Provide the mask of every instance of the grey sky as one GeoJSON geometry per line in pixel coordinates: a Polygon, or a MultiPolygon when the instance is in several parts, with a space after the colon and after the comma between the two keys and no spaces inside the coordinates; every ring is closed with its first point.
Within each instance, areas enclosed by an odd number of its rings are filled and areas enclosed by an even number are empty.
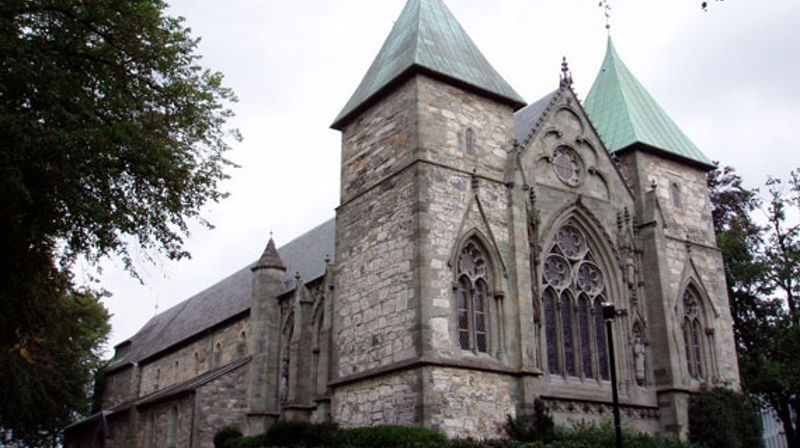
{"type": "MultiPolygon", "coordinates": [[[[172,0],[171,14],[184,16],[194,35],[202,38],[203,65],[223,72],[240,99],[232,125],[239,128],[245,138],[228,156],[242,167],[230,171],[232,178],[222,186],[232,195],[222,203],[209,205],[203,215],[217,226],[213,231],[195,226],[187,245],[194,259],[175,263],[159,258],[151,265],[141,253],[139,267],[146,285],[140,285],[121,270],[119,261],[106,262],[100,284],[115,295],[105,301],[113,314],[110,347],[132,335],[153,315],[156,302],[162,312],[258,258],[272,229],[279,246],[334,215],[339,189],[339,133],[327,128],[357,86],[403,7],[405,0],[172,0]]],[[[684,131],[712,159],[735,167],[750,185],[760,185],[769,173],[783,177],[800,164],[800,102],[800,38],[795,26],[800,16],[800,2],[793,0],[732,0],[712,3],[709,12],[702,12],[698,0],[612,0],[612,35],[619,54],[631,70],[684,131]]],[[[557,87],[562,54],[568,58],[579,97],[585,97],[605,54],[606,38],[603,15],[596,0],[444,0],[490,62],[529,104],[557,87]]]]}

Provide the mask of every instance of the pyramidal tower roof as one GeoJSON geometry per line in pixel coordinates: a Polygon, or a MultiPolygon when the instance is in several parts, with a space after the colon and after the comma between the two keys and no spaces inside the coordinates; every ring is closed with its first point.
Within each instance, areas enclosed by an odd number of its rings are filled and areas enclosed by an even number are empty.
{"type": "Polygon", "coordinates": [[[488,62],[446,6],[442,0],[409,0],[372,64],[355,92],[332,124],[333,129],[340,129],[344,123],[376,100],[384,90],[414,73],[421,72],[447,81],[508,104],[517,109],[525,105],[524,101],[497,72],[488,62]]]}
{"type": "Polygon", "coordinates": [[[254,266],[250,269],[254,271],[261,269],[271,268],[285,271],[286,267],[281,259],[276,247],[275,242],[271,236],[267,245],[261,256],[254,266]]]}
{"type": "Polygon", "coordinates": [[[701,151],[681,130],[629,70],[618,55],[612,41],[609,36],[605,59],[584,103],[584,108],[603,139],[607,148],[612,153],[638,143],[643,144],[669,154],[671,156],[709,168],[713,167],[712,163],[701,151]]]}

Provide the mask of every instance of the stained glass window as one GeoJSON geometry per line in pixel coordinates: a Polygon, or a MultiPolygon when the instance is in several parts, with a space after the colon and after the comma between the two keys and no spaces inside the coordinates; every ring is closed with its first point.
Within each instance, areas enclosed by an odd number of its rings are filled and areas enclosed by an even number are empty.
{"type": "Polygon", "coordinates": [[[543,266],[542,278],[544,315],[548,372],[587,378],[608,379],[608,360],[604,322],[600,303],[604,301],[606,291],[603,271],[595,261],[595,256],[584,232],[575,224],[570,223],[558,229],[543,266]],[[560,308],[555,309],[556,302],[560,308]]]}
{"type": "Polygon", "coordinates": [[[489,332],[488,299],[489,293],[487,259],[481,247],[476,241],[470,240],[461,251],[458,262],[458,285],[456,289],[456,310],[458,325],[458,338],[461,349],[482,352],[488,352],[489,344],[488,336],[489,332]]]}
{"type": "Polygon", "coordinates": [[[585,377],[593,377],[593,364],[590,337],[590,327],[592,324],[590,317],[589,307],[587,298],[584,296],[579,299],[578,312],[578,324],[581,360],[581,368],[582,372],[585,377]]]}
{"type": "Polygon", "coordinates": [[[558,359],[558,342],[556,322],[555,299],[551,289],[547,289],[544,294],[545,332],[546,334],[548,371],[551,373],[557,373],[560,371],[558,359]]]}
{"type": "Polygon", "coordinates": [[[702,315],[702,311],[698,297],[693,289],[689,286],[684,293],[683,299],[684,315],[683,333],[684,337],[684,346],[689,374],[696,379],[702,379],[704,376],[704,363],[705,363],[703,342],[702,338],[704,333],[701,321],[702,315]]]}
{"type": "Polygon", "coordinates": [[[607,342],[604,318],[603,320],[602,305],[604,299],[601,297],[595,300],[594,311],[595,328],[599,375],[601,379],[608,380],[610,375],[609,372],[609,368],[607,348],[607,342]]]}

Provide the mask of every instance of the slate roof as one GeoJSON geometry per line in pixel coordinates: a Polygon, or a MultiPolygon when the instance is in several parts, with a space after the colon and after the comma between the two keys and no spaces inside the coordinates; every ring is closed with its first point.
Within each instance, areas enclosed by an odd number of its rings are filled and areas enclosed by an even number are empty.
{"type": "Polygon", "coordinates": [[[584,103],[584,108],[595,126],[609,151],[613,153],[639,143],[664,152],[677,158],[695,163],[708,168],[713,168],[712,162],[701,151],[680,129],[629,70],[618,55],[611,39],[609,37],[605,59],[584,103]]]}
{"type": "Polygon", "coordinates": [[[454,82],[508,104],[517,109],[525,105],[524,101],[488,62],[446,6],[442,0],[409,0],[390,33],[357,89],[334,121],[331,127],[338,130],[349,119],[362,109],[369,106],[386,89],[399,79],[416,72],[422,72],[454,82]]]}
{"type": "MultiPolygon", "coordinates": [[[[257,263],[254,262],[188,299],[158,314],[148,321],[135,335],[117,346],[130,343],[130,350],[118,359],[113,359],[107,370],[112,371],[134,362],[139,362],[201,333],[205,330],[249,310],[252,287],[252,275],[251,268],[257,263]]],[[[293,291],[296,285],[295,274],[300,273],[305,283],[324,276],[326,268],[325,257],[334,255],[335,219],[330,219],[276,250],[286,267],[283,295],[293,291]]]]}
{"type": "Polygon", "coordinates": [[[516,133],[518,142],[524,146],[531,135],[536,129],[540,125],[541,121],[550,109],[552,105],[559,96],[561,89],[556,89],[535,102],[517,111],[514,115],[516,133]]]}

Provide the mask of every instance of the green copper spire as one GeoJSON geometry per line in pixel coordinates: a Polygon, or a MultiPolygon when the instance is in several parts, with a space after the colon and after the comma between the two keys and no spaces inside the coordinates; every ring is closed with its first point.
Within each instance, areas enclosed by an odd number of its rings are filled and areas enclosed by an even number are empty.
{"type": "Polygon", "coordinates": [[[679,158],[712,167],[712,163],[678,127],[622,62],[609,38],[606,54],[601,69],[590,90],[584,103],[584,108],[612,154],[637,142],[668,153],[679,158]]]}
{"type": "Polygon", "coordinates": [[[524,101],[491,66],[441,0],[409,0],[378,54],[357,89],[331,126],[337,130],[348,120],[373,103],[386,88],[414,73],[422,72],[508,104],[517,109],[525,105],[524,101]]]}

